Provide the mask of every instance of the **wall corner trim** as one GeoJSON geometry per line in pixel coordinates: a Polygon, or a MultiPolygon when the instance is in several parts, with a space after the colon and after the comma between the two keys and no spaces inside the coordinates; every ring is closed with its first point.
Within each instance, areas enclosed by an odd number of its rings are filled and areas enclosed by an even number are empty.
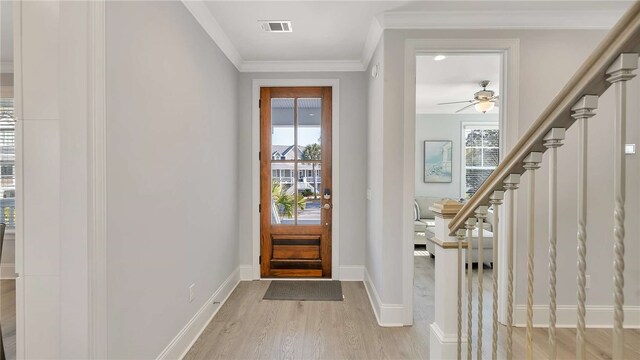
{"type": "Polygon", "coordinates": [[[377,19],[374,17],[369,28],[361,56],[361,63],[365,71],[367,69],[379,42],[383,34],[384,30],[377,19]]]}
{"type": "Polygon", "coordinates": [[[365,267],[364,272],[365,278],[364,283],[366,291],[376,318],[378,325],[384,327],[400,327],[404,326],[405,311],[403,304],[386,304],[382,303],[377,290],[371,279],[368,271],[365,267]]]}
{"type": "Polygon", "coordinates": [[[182,359],[190,349],[223,305],[240,282],[241,267],[237,267],[229,276],[203,305],[157,357],[157,359],[182,359]]]}
{"type": "Polygon", "coordinates": [[[243,60],[240,54],[232,42],[223,30],[217,21],[213,16],[205,4],[203,0],[182,0],[183,5],[184,5],[206,32],[238,70],[240,70],[243,62],[243,60]]]}
{"type": "Polygon", "coordinates": [[[253,265],[240,265],[239,269],[240,275],[240,280],[243,281],[249,281],[254,280],[253,271],[253,265]]]}

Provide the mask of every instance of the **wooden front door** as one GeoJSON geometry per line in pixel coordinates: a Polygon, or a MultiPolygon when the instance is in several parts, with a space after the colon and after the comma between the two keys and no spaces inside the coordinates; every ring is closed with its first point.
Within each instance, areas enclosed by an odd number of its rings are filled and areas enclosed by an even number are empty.
{"type": "Polygon", "coordinates": [[[331,137],[332,89],[328,87],[274,87],[261,89],[260,107],[261,111],[261,150],[260,159],[261,173],[260,177],[261,197],[260,205],[261,219],[261,277],[331,277],[332,174],[331,159],[331,137]]]}

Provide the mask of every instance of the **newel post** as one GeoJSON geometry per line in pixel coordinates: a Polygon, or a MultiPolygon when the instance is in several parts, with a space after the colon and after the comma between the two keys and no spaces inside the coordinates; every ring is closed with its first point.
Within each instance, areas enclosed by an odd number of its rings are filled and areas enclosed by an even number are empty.
{"type": "MultiPolygon", "coordinates": [[[[435,315],[435,321],[431,324],[430,339],[430,358],[435,359],[456,359],[458,354],[458,304],[459,294],[458,279],[464,277],[464,262],[458,262],[459,239],[449,235],[449,223],[462,208],[462,204],[452,200],[444,200],[434,203],[429,209],[435,213],[435,221],[434,236],[426,241],[434,242],[435,248],[435,291],[434,295],[435,315]]],[[[461,258],[465,259],[464,248],[466,248],[466,242],[462,242],[461,258]]],[[[462,336],[461,343],[467,343],[467,336],[462,336]]],[[[463,291],[460,296],[464,295],[463,291]]]]}

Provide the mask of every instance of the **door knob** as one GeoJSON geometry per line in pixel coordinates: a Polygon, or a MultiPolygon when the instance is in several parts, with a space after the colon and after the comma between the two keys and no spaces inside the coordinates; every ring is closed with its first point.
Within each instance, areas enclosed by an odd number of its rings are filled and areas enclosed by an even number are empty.
{"type": "Polygon", "coordinates": [[[325,203],[323,207],[325,208],[323,209],[330,209],[331,207],[329,203],[325,203]]]}

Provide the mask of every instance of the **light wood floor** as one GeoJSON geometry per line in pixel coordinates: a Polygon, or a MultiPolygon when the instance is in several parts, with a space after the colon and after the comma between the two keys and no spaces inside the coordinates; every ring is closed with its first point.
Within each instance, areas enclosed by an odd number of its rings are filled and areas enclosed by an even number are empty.
{"type": "Polygon", "coordinates": [[[1,326],[6,358],[8,360],[14,360],[16,357],[16,325],[15,284],[15,280],[0,280],[0,322],[1,326]]]}
{"type": "MultiPolygon", "coordinates": [[[[332,302],[267,301],[261,299],[268,287],[269,281],[241,282],[185,357],[190,359],[429,359],[429,326],[433,319],[434,260],[428,257],[416,256],[414,327],[386,328],[378,326],[363,284],[359,282],[343,282],[344,302],[332,302]]],[[[610,359],[610,330],[589,329],[587,333],[589,359],[610,359]]],[[[486,292],[482,314],[485,319],[483,342],[483,358],[491,358],[491,293],[486,292]]],[[[574,359],[574,330],[558,329],[559,359],[574,359]]],[[[628,330],[626,334],[627,349],[626,354],[629,359],[640,359],[640,330],[628,330]]],[[[546,329],[536,329],[534,336],[534,359],[546,359],[546,329]]],[[[514,354],[516,359],[524,358],[524,329],[514,329],[514,354]]],[[[491,269],[485,269],[485,284],[490,284],[491,269]]],[[[501,342],[504,337],[504,327],[501,327],[501,342]]]]}

